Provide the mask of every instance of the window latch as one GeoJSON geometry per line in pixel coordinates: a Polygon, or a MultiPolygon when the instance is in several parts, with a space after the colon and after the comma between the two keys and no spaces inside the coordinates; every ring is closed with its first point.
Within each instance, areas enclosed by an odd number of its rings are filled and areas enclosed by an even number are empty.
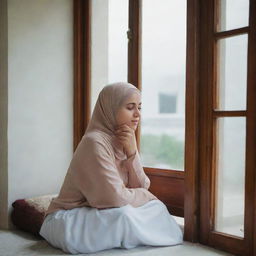
{"type": "Polygon", "coordinates": [[[127,32],[127,36],[128,40],[132,40],[132,31],[129,29],[127,32]]]}

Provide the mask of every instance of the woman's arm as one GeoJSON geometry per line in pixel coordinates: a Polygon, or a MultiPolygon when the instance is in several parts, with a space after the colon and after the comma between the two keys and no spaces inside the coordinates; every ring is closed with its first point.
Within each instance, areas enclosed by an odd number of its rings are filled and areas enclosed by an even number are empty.
{"type": "Polygon", "coordinates": [[[78,151],[77,157],[80,161],[79,163],[74,159],[74,163],[71,167],[75,184],[87,200],[92,207],[101,208],[120,207],[129,204],[135,207],[138,207],[151,200],[158,199],[145,188],[126,188],[116,168],[114,156],[111,153],[107,146],[103,143],[99,141],[93,141],[92,139],[88,138],[85,143],[86,143],[85,147],[90,149],[82,158],[78,151]]]}
{"type": "Polygon", "coordinates": [[[148,190],[150,186],[150,181],[147,175],[145,174],[138,151],[136,149],[136,153],[125,160],[123,162],[123,168],[125,168],[128,172],[128,182],[127,187],[132,188],[144,188],[148,190]]]}
{"type": "Polygon", "coordinates": [[[137,144],[135,135],[135,131],[126,124],[123,124],[118,127],[115,132],[116,137],[120,140],[121,144],[123,144],[124,150],[127,156],[127,159],[122,161],[123,167],[128,173],[128,182],[127,186],[130,188],[143,188],[148,189],[150,185],[150,181],[148,177],[146,175],[143,169],[140,158],[137,148],[137,144]]]}

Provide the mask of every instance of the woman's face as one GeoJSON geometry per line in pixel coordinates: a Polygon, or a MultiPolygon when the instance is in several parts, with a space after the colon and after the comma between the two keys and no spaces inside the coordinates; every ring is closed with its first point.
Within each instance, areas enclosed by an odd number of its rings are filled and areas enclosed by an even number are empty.
{"type": "Polygon", "coordinates": [[[136,130],[140,119],[141,113],[140,114],[141,106],[141,95],[138,93],[133,93],[132,95],[125,100],[120,108],[117,113],[116,116],[117,125],[127,124],[130,128],[134,129],[134,131],[136,130]]]}

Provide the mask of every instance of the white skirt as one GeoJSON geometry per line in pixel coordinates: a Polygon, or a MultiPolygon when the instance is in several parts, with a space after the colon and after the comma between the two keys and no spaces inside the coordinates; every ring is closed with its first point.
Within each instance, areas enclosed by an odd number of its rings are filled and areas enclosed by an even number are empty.
{"type": "Polygon", "coordinates": [[[48,215],[41,226],[40,235],[46,239],[52,246],[59,248],[68,253],[74,254],[83,253],[91,253],[107,249],[116,248],[124,248],[128,249],[133,248],[139,245],[164,246],[169,246],[182,243],[183,239],[183,234],[180,228],[174,219],[169,213],[164,203],[159,200],[152,200],[141,206],[136,208],[128,204],[118,208],[111,208],[100,210],[96,208],[86,207],[76,208],[69,210],[59,210],[48,215]]]}

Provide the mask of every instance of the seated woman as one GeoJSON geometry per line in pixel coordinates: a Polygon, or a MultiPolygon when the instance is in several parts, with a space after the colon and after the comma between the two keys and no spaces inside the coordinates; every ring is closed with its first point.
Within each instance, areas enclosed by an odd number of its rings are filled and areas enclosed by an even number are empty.
{"type": "Polygon", "coordinates": [[[112,248],[133,248],[139,245],[168,246],[182,243],[182,231],[163,203],[149,191],[150,181],[144,172],[136,144],[135,132],[140,116],[141,95],[139,90],[130,83],[115,83],[106,86],[102,89],[99,95],[90,121],[85,133],[75,151],[58,196],[52,200],[46,213],[40,233],[52,246],[59,248],[68,253],[76,254],[81,253],[90,253],[112,248]]]}

